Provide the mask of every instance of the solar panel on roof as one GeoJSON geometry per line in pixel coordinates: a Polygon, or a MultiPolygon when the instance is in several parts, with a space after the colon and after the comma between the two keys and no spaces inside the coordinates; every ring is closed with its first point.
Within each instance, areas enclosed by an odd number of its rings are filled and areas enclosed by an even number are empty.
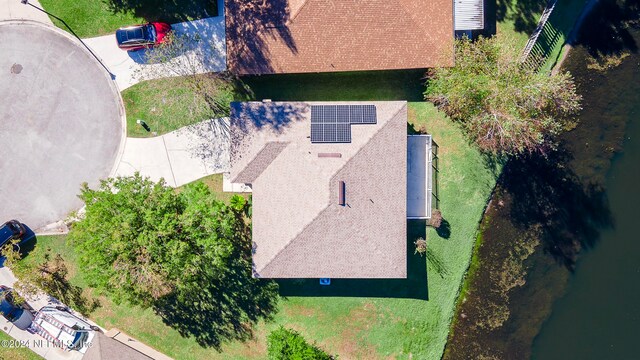
{"type": "Polygon", "coordinates": [[[350,105],[350,124],[377,124],[377,118],[376,109],[375,105],[350,105]]]}
{"type": "Polygon", "coordinates": [[[322,122],[323,116],[323,107],[321,106],[311,106],[311,122],[314,123],[318,123],[322,122]]]}
{"type": "Polygon", "coordinates": [[[338,105],[336,106],[337,116],[337,122],[340,123],[344,123],[349,124],[350,122],[350,109],[349,105],[338,105]]]}
{"type": "Polygon", "coordinates": [[[323,106],[323,110],[324,122],[327,123],[336,123],[337,121],[337,110],[336,106],[323,106]]]}
{"type": "Polygon", "coordinates": [[[362,105],[363,107],[363,123],[366,124],[376,124],[377,122],[377,118],[376,109],[375,105],[362,105]]]}
{"type": "Polygon", "coordinates": [[[377,124],[377,118],[376,109],[375,105],[311,105],[311,141],[314,143],[351,142],[351,124],[377,124]]]}
{"type": "Polygon", "coordinates": [[[350,124],[346,123],[339,123],[337,124],[336,125],[336,142],[346,143],[347,142],[351,142],[351,129],[350,124]]]}
{"type": "Polygon", "coordinates": [[[351,105],[349,106],[350,114],[350,123],[353,124],[358,124],[362,123],[363,119],[363,115],[362,106],[360,105],[351,105]]]}

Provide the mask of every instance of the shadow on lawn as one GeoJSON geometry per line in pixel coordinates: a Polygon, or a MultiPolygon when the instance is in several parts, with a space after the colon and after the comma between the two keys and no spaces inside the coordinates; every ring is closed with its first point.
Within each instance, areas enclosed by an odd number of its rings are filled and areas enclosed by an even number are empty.
{"type": "Polygon", "coordinates": [[[220,8],[218,5],[218,0],[167,0],[163,1],[151,0],[103,0],[112,12],[117,13],[131,13],[138,17],[141,17],[149,21],[162,21],[170,23],[182,22],[190,20],[206,18],[220,15],[223,8],[223,0],[220,0],[220,8]]]}
{"type": "Polygon", "coordinates": [[[290,296],[355,297],[407,298],[428,300],[428,294],[427,273],[425,259],[426,258],[414,253],[415,248],[414,241],[418,238],[426,236],[426,222],[422,220],[412,220],[407,222],[407,279],[331,279],[331,285],[326,286],[320,285],[318,279],[280,279],[276,280],[279,285],[281,295],[285,297],[290,296]]]}

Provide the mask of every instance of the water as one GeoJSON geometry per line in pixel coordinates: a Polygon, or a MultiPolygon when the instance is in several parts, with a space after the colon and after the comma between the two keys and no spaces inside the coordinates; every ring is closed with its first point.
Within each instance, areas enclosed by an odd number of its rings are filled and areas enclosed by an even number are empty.
{"type": "MultiPolygon", "coordinates": [[[[565,295],[554,304],[550,318],[546,321],[534,343],[532,359],[639,359],[640,355],[637,348],[640,338],[640,232],[638,226],[640,219],[640,55],[634,54],[616,68],[607,72],[606,79],[598,78],[601,83],[593,85],[608,91],[598,91],[600,99],[589,107],[595,116],[615,117],[618,121],[626,123],[623,151],[614,157],[604,181],[609,201],[609,208],[613,223],[613,229],[605,229],[600,232],[600,239],[592,249],[582,254],[570,279],[565,295]]],[[[631,35],[640,41],[640,32],[634,31],[631,35]]],[[[577,60],[575,66],[582,66],[585,62],[577,60]]],[[[578,52],[577,57],[585,55],[578,52]]],[[[584,72],[577,72],[578,77],[584,72]]]]}
{"type": "Polygon", "coordinates": [[[640,340],[638,325],[640,318],[640,237],[635,223],[640,224],[640,160],[640,31],[638,25],[630,26],[629,17],[640,14],[640,3],[636,0],[619,5],[612,0],[602,0],[600,6],[587,21],[578,45],[568,58],[565,66],[575,77],[579,93],[584,97],[584,109],[579,115],[579,126],[562,136],[559,150],[548,158],[532,157],[515,160],[506,165],[481,227],[482,243],[477,252],[479,267],[474,271],[447,344],[444,359],[640,359],[640,354],[634,347],[640,340]],[[620,64],[607,70],[595,70],[590,58],[595,54],[627,54],[620,64]]]}

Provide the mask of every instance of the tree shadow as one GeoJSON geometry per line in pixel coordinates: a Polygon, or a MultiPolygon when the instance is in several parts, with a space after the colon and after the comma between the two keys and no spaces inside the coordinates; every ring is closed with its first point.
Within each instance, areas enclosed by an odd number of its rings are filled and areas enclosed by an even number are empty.
{"type": "Polygon", "coordinates": [[[447,239],[449,239],[451,235],[451,228],[450,224],[447,220],[443,218],[441,223],[440,226],[435,229],[437,234],[442,238],[447,239]]]}
{"type": "Polygon", "coordinates": [[[616,55],[620,56],[625,52],[631,52],[636,53],[638,50],[638,45],[629,31],[629,26],[639,26],[638,21],[640,18],[640,0],[634,0],[618,1],[614,0],[605,0],[599,2],[596,8],[587,15],[584,21],[585,26],[582,26],[580,32],[570,44],[575,46],[580,45],[585,47],[591,56],[597,59],[607,56],[616,55]]]}
{"type": "Polygon", "coordinates": [[[228,61],[230,69],[236,73],[259,74],[274,72],[267,46],[268,39],[276,39],[284,43],[291,52],[298,53],[295,41],[288,26],[288,21],[290,17],[290,11],[287,0],[254,1],[234,0],[226,0],[226,20],[227,24],[226,31],[228,61]]]}
{"type": "Polygon", "coordinates": [[[570,270],[574,269],[579,250],[592,248],[599,239],[600,230],[614,227],[614,221],[610,211],[606,194],[602,186],[594,183],[582,183],[581,179],[567,166],[572,157],[566,150],[558,150],[547,157],[532,155],[512,160],[505,167],[501,183],[504,188],[513,198],[510,215],[514,224],[526,229],[532,226],[540,226],[542,231],[541,238],[545,251],[570,270]]]}
{"type": "Polygon", "coordinates": [[[415,253],[415,241],[419,238],[426,238],[426,222],[422,220],[408,220],[407,225],[407,279],[331,279],[331,285],[320,285],[319,279],[277,279],[281,296],[326,297],[367,297],[390,298],[404,298],[428,300],[427,268],[425,258],[415,253]]]}
{"type": "Polygon", "coordinates": [[[104,2],[113,13],[131,13],[137,17],[141,17],[148,21],[162,21],[172,23],[217,16],[222,14],[224,4],[224,0],[165,0],[161,1],[153,0],[103,0],[104,2]]]}
{"type": "Polygon", "coordinates": [[[515,31],[531,34],[536,27],[539,19],[538,13],[539,15],[545,7],[545,2],[534,0],[520,0],[516,1],[510,0],[495,0],[495,14],[497,22],[502,22],[506,20],[510,20],[514,22],[515,31]]]}

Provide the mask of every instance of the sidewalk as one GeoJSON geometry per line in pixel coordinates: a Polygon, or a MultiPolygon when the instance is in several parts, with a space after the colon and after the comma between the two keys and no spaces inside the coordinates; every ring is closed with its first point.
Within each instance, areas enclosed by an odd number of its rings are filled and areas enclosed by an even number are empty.
{"type": "Polygon", "coordinates": [[[185,127],[165,135],[149,138],[127,138],[125,143],[124,152],[115,172],[115,176],[130,176],[137,172],[144,176],[149,176],[153,182],[163,178],[170,187],[178,187],[209,175],[226,172],[229,168],[229,152],[230,144],[228,128],[229,124],[228,118],[206,120],[200,123],[185,127]]]}
{"type": "MultiPolygon", "coordinates": [[[[41,22],[50,25],[54,25],[46,14],[28,5],[20,3],[20,0],[0,0],[0,21],[9,20],[29,20],[41,22]]],[[[38,7],[43,8],[37,0],[29,0],[30,3],[38,7]]]]}

